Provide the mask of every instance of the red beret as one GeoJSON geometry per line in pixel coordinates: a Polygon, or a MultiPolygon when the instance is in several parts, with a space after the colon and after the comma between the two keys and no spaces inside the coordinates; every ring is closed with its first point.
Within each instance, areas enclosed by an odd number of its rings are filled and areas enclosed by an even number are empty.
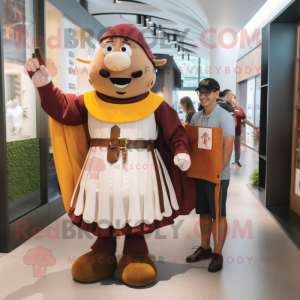
{"type": "MultiPolygon", "coordinates": [[[[101,37],[100,42],[100,43],[105,39],[111,37],[122,37],[130,39],[134,41],[140,45],[143,49],[153,64],[152,59],[156,59],[155,58],[144,37],[142,32],[136,27],[130,24],[120,24],[111,28],[101,37]]],[[[156,66],[153,63],[154,67],[156,66]]]]}

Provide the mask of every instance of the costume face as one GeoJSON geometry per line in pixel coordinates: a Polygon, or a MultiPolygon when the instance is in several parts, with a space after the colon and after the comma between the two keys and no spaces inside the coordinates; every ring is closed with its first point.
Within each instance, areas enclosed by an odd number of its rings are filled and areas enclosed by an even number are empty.
{"type": "Polygon", "coordinates": [[[154,84],[156,77],[155,69],[151,61],[147,56],[145,52],[139,44],[127,38],[119,37],[110,37],[102,41],[90,64],[89,74],[90,82],[97,91],[108,96],[119,98],[128,98],[137,96],[147,92],[154,84]]]}

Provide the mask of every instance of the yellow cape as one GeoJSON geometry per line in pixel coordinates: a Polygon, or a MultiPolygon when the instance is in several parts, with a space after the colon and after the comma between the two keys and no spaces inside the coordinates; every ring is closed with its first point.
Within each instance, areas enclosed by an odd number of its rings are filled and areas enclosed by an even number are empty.
{"type": "MultiPolygon", "coordinates": [[[[87,139],[83,125],[75,126],[68,126],[58,122],[49,116],[49,124],[52,143],[52,147],[56,170],[59,183],[65,208],[68,213],[72,197],[82,168],[88,151],[87,143],[87,139]]],[[[151,92],[145,99],[135,103],[129,104],[114,104],[105,102],[98,98],[95,91],[84,93],[84,101],[87,109],[91,115],[102,121],[112,123],[121,123],[137,121],[145,118],[155,111],[164,100],[163,98],[151,92]]]]}

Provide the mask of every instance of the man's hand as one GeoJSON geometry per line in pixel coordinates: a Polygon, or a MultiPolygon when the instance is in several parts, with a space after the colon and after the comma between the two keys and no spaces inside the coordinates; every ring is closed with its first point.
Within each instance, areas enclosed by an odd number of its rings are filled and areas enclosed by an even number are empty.
{"type": "Polygon", "coordinates": [[[45,66],[45,61],[40,52],[39,49],[35,49],[35,52],[30,59],[26,62],[25,67],[25,73],[31,78],[33,82],[35,87],[41,87],[46,85],[50,83],[51,79],[51,77],[46,67],[45,66]]]}
{"type": "Polygon", "coordinates": [[[174,164],[178,166],[182,171],[184,171],[188,170],[191,164],[190,158],[189,154],[185,153],[178,153],[174,158],[174,164]]]}
{"type": "Polygon", "coordinates": [[[181,122],[183,127],[185,127],[185,125],[190,124],[188,122],[184,121],[181,122]]]}

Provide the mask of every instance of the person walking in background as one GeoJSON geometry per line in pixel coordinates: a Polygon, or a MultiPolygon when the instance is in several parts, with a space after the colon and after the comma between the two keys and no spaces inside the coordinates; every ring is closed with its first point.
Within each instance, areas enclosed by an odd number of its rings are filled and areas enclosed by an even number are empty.
{"type": "MultiPolygon", "coordinates": [[[[235,112],[231,104],[232,100],[232,94],[231,90],[227,89],[222,92],[220,90],[219,97],[216,102],[219,106],[228,111],[232,116],[234,120],[235,124],[236,127],[237,125],[237,120],[235,114],[235,112]]],[[[204,108],[202,104],[200,104],[199,109],[199,111],[203,110],[203,108],[204,108]]]]}
{"type": "Polygon", "coordinates": [[[231,90],[229,89],[225,89],[224,91],[220,91],[219,98],[217,101],[217,103],[223,105],[226,110],[231,114],[234,119],[235,123],[235,126],[237,126],[237,120],[234,109],[233,110],[232,103],[232,99],[233,95],[231,90]]]}
{"type": "Polygon", "coordinates": [[[247,118],[242,108],[236,105],[236,96],[232,94],[232,105],[235,111],[236,119],[237,117],[237,125],[235,129],[235,143],[234,141],[235,149],[235,160],[236,161],[231,164],[236,164],[240,167],[242,167],[241,163],[240,165],[241,140],[242,128],[241,129],[242,123],[242,119],[245,124],[246,124],[250,126],[256,130],[258,129],[258,127],[252,124],[247,118]]]}
{"type": "Polygon", "coordinates": [[[182,121],[182,125],[185,127],[186,124],[190,124],[192,118],[195,113],[195,109],[193,105],[192,100],[191,101],[190,97],[184,97],[180,99],[180,104],[183,111],[186,115],[186,117],[185,121],[182,121]]]}

